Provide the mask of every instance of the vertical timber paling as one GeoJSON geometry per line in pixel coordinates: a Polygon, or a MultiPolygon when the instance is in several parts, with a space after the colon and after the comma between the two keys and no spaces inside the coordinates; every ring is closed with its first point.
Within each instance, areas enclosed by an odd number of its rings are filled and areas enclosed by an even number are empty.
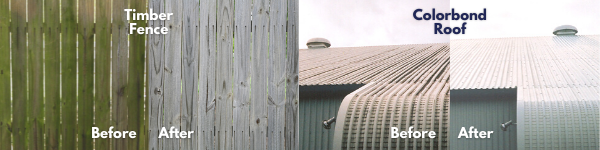
{"type": "Polygon", "coordinates": [[[77,123],[78,131],[78,139],[77,141],[78,149],[93,149],[93,140],[91,137],[91,129],[93,125],[93,118],[94,114],[93,109],[94,97],[93,93],[94,85],[94,31],[94,6],[93,1],[82,1],[84,0],[78,2],[78,41],[77,45],[78,49],[77,51],[78,59],[77,69],[78,75],[77,89],[78,93],[77,109],[78,119],[77,123]]]}
{"type": "Polygon", "coordinates": [[[250,60],[251,54],[251,30],[250,32],[251,26],[251,1],[236,1],[235,6],[235,16],[234,37],[235,41],[234,46],[235,53],[234,54],[234,84],[233,115],[234,145],[233,149],[241,150],[250,149],[249,144],[249,124],[250,112],[249,108],[250,102],[250,91],[251,64],[250,60]]]}
{"type": "Polygon", "coordinates": [[[287,76],[286,85],[286,114],[286,128],[285,126],[286,135],[285,133],[286,150],[299,150],[298,137],[299,139],[298,104],[299,100],[298,89],[298,59],[299,55],[298,34],[298,6],[299,0],[292,0],[288,1],[287,18],[287,63],[286,71],[287,76]]]}
{"type": "Polygon", "coordinates": [[[252,18],[252,69],[251,96],[252,104],[251,108],[250,127],[251,132],[250,137],[252,139],[251,148],[256,150],[267,149],[267,128],[268,122],[267,117],[267,92],[268,82],[267,77],[268,65],[268,42],[269,38],[268,33],[269,17],[267,12],[269,7],[269,0],[255,0],[253,5],[252,18]]]}
{"type": "MultiPolygon", "coordinates": [[[[168,130],[172,127],[176,128],[180,128],[181,124],[181,106],[180,108],[181,100],[181,87],[182,45],[181,47],[182,33],[181,20],[183,15],[182,12],[182,5],[181,1],[175,0],[166,0],[165,5],[165,12],[173,13],[173,15],[170,19],[165,21],[166,28],[169,28],[169,34],[165,34],[165,65],[164,69],[165,81],[165,89],[164,114],[165,114],[162,127],[166,127],[168,130]]],[[[179,139],[175,138],[169,139],[159,139],[163,143],[158,143],[162,146],[164,142],[163,149],[180,149],[180,144],[179,139]]]]}
{"type": "Polygon", "coordinates": [[[233,65],[232,61],[233,55],[233,21],[234,17],[233,10],[234,5],[233,0],[219,0],[217,6],[218,6],[217,11],[217,52],[216,83],[215,87],[217,96],[216,104],[215,123],[216,133],[218,144],[217,149],[230,149],[233,145],[232,141],[233,137],[232,128],[233,95],[232,88],[232,83],[233,75],[232,77],[233,65]]]}
{"type": "MultiPolygon", "coordinates": [[[[181,131],[198,131],[198,100],[199,96],[198,89],[198,73],[199,44],[198,46],[199,38],[199,0],[189,0],[184,2],[183,6],[182,31],[183,35],[182,44],[182,57],[183,83],[182,81],[183,92],[181,104],[181,131]]],[[[181,139],[181,149],[198,149],[197,147],[198,133],[187,135],[191,137],[181,139]]]]}
{"type": "MultiPolygon", "coordinates": [[[[158,137],[160,130],[163,126],[162,125],[163,111],[163,107],[164,97],[163,99],[164,90],[163,86],[164,82],[164,57],[165,53],[164,44],[164,35],[160,34],[153,34],[147,36],[148,49],[148,61],[147,65],[148,87],[148,92],[147,90],[149,106],[148,108],[149,118],[149,145],[148,149],[152,149],[157,150],[161,149],[161,145],[159,145],[159,141],[158,137]]],[[[152,9],[152,12],[157,13],[164,13],[164,5],[163,0],[149,0],[149,9],[152,9]]],[[[164,21],[160,20],[154,20],[152,21],[148,21],[148,26],[153,27],[164,27],[164,21]]]]}
{"type": "MultiPolygon", "coordinates": [[[[111,51],[112,55],[111,65],[112,73],[112,119],[111,126],[115,126],[115,130],[121,131],[128,130],[128,125],[126,96],[126,92],[128,65],[128,55],[129,51],[128,40],[128,33],[129,21],[126,20],[126,14],[123,9],[129,8],[129,0],[114,0],[113,3],[112,14],[113,18],[112,29],[112,47],[111,51]]],[[[113,139],[113,149],[127,149],[127,139],[113,139]]]]}
{"type": "MultiPolygon", "coordinates": [[[[129,52],[128,85],[126,90],[128,115],[128,130],[137,132],[139,137],[139,138],[130,138],[128,144],[128,149],[147,149],[147,145],[146,138],[140,138],[142,137],[147,137],[147,126],[144,111],[144,80],[145,58],[145,34],[132,33],[129,38],[130,49],[129,52]]],[[[136,10],[136,13],[146,13],[146,0],[132,0],[129,7],[136,10]]],[[[133,20],[132,18],[131,22],[136,23],[136,27],[146,27],[146,20],[133,20]]]]}
{"type": "Polygon", "coordinates": [[[9,0],[1,0],[0,3],[0,55],[0,64],[0,149],[11,149],[11,131],[10,133],[11,117],[12,113],[11,108],[11,88],[10,73],[11,75],[10,67],[11,63],[10,56],[10,40],[9,21],[10,17],[9,4],[9,0]]]}
{"type": "Polygon", "coordinates": [[[27,8],[28,12],[28,26],[27,33],[28,40],[27,44],[28,62],[28,103],[28,120],[26,124],[26,128],[30,129],[28,137],[29,149],[36,150],[43,149],[44,134],[43,130],[44,126],[43,95],[43,36],[42,32],[43,18],[43,0],[28,0],[27,8]]]}
{"type": "Polygon", "coordinates": [[[77,41],[76,20],[77,8],[75,0],[61,0],[61,30],[60,28],[61,36],[61,102],[62,134],[61,149],[76,149],[77,143],[77,133],[76,129],[77,121],[77,113],[76,109],[77,105],[77,67],[77,51],[76,47],[77,41]]]}
{"type": "Polygon", "coordinates": [[[60,126],[61,128],[60,119],[61,118],[60,111],[61,106],[60,103],[60,39],[60,28],[59,30],[60,19],[53,19],[60,14],[59,0],[44,0],[44,11],[45,25],[43,29],[44,33],[45,47],[44,58],[45,62],[45,106],[45,130],[46,134],[45,139],[45,144],[46,150],[58,150],[60,141],[60,126]]]}
{"type": "Polygon", "coordinates": [[[27,131],[25,123],[26,123],[26,112],[28,107],[27,103],[27,68],[26,35],[25,31],[26,19],[26,1],[20,0],[11,0],[11,46],[12,64],[13,72],[12,70],[13,83],[13,117],[12,129],[13,137],[13,149],[28,149],[26,141],[27,141],[27,131]]]}
{"type": "Polygon", "coordinates": [[[200,2],[200,30],[199,45],[200,49],[199,54],[200,67],[199,84],[199,92],[200,97],[199,102],[199,115],[198,119],[199,123],[198,136],[199,140],[199,149],[215,149],[214,136],[215,127],[214,122],[216,101],[215,92],[215,88],[216,46],[215,47],[216,40],[216,0],[204,0],[200,2]]]}
{"type": "Polygon", "coordinates": [[[269,15],[270,19],[269,24],[269,57],[268,62],[269,74],[268,83],[269,81],[268,100],[268,116],[269,120],[268,127],[268,144],[269,142],[268,149],[273,150],[283,150],[285,145],[285,138],[284,133],[285,123],[285,110],[286,98],[285,100],[286,76],[286,26],[287,8],[286,1],[271,1],[269,15]]]}
{"type": "MultiPolygon", "coordinates": [[[[110,58],[111,50],[110,43],[111,33],[110,29],[111,23],[111,0],[96,0],[96,24],[95,28],[96,48],[95,53],[96,57],[95,62],[96,66],[95,93],[95,126],[101,130],[105,130],[109,129],[110,125],[110,76],[111,62],[110,58]]],[[[111,141],[107,138],[99,138],[95,140],[95,149],[100,150],[107,150],[111,149],[111,141]]]]}

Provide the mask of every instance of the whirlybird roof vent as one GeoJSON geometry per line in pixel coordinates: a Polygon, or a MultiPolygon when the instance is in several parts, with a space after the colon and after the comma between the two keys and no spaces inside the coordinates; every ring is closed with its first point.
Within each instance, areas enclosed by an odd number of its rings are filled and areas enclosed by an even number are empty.
{"type": "Polygon", "coordinates": [[[554,29],[553,34],[556,35],[574,35],[579,32],[578,31],[576,27],[571,25],[561,25],[563,26],[559,26],[554,29]]]}
{"type": "Polygon", "coordinates": [[[330,41],[324,38],[312,38],[307,41],[307,44],[306,44],[309,49],[313,49],[326,48],[330,47],[331,45],[330,41]]]}

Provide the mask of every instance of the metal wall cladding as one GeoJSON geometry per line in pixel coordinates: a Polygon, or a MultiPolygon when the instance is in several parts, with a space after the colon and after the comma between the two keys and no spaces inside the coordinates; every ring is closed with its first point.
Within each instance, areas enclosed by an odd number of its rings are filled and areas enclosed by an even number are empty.
{"type": "Polygon", "coordinates": [[[422,81],[420,74],[434,71],[435,66],[448,63],[449,59],[449,50],[448,43],[441,43],[437,44],[422,44],[406,45],[384,46],[356,47],[333,48],[319,49],[304,49],[300,50],[299,55],[300,62],[299,67],[299,81],[300,85],[329,85],[352,84],[366,84],[371,82],[394,83],[412,83],[422,81]]]}
{"type": "Polygon", "coordinates": [[[467,40],[455,40],[451,42],[451,89],[501,89],[514,87],[518,89],[517,107],[518,149],[599,149],[599,122],[600,111],[599,84],[600,74],[599,67],[600,35],[585,35],[579,36],[566,36],[532,37],[487,39],[467,40]]]}
{"type": "Polygon", "coordinates": [[[501,124],[510,120],[517,123],[517,89],[513,88],[511,89],[479,89],[457,90],[451,90],[450,110],[449,139],[449,148],[452,150],[504,150],[516,150],[518,141],[517,135],[519,131],[515,125],[508,126],[506,131],[501,130],[501,124]],[[474,137],[468,138],[464,137],[458,138],[460,132],[463,126],[468,133],[471,126],[475,128],[480,132],[494,131],[488,138],[474,137]]]}
{"type": "Polygon", "coordinates": [[[337,117],[337,113],[344,96],[338,96],[336,97],[317,97],[301,98],[300,107],[300,140],[300,149],[305,150],[329,150],[333,148],[333,143],[334,129],[324,129],[322,125],[322,121],[328,119],[332,117],[337,117]]]}

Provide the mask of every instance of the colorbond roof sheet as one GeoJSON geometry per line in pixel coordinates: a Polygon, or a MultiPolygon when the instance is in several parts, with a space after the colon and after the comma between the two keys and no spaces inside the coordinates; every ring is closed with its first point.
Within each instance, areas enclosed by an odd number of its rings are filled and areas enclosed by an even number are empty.
{"type": "MultiPolygon", "coordinates": [[[[336,50],[332,53],[323,51],[314,51],[322,54],[315,54],[312,60],[317,61],[322,65],[306,66],[302,70],[306,72],[313,70],[321,71],[303,77],[304,85],[308,83],[346,84],[355,83],[369,83],[344,98],[338,113],[334,139],[334,149],[351,149],[356,148],[379,149],[421,148],[434,149],[447,149],[447,138],[425,139],[404,139],[400,138],[394,139],[389,138],[389,127],[397,127],[401,130],[407,130],[411,125],[417,130],[434,131],[438,132],[438,137],[447,137],[449,90],[449,49],[446,44],[423,44],[419,45],[387,46],[356,48],[346,48],[336,50]],[[332,54],[344,52],[352,50],[358,53],[348,56],[338,57],[332,54]],[[353,59],[342,59],[345,57],[356,57],[353,59]],[[326,64],[333,64],[328,67],[322,66],[326,64]],[[326,60],[325,56],[331,58],[326,60]]],[[[303,59],[310,59],[310,56],[303,59]]]]}
{"type": "Polygon", "coordinates": [[[346,97],[342,103],[338,114],[338,118],[335,130],[334,149],[354,149],[358,148],[377,149],[402,149],[406,148],[427,149],[447,149],[447,139],[449,96],[449,84],[446,82],[450,75],[444,70],[440,70],[440,80],[434,80],[412,83],[396,83],[392,84],[384,83],[370,83],[346,97]],[[407,131],[410,126],[414,127],[414,131],[435,131],[438,138],[432,139],[409,139],[399,138],[393,139],[389,137],[389,131],[390,127],[397,127],[401,130],[407,131]]]}
{"type": "Polygon", "coordinates": [[[515,87],[518,89],[517,102],[517,127],[518,149],[598,149],[600,113],[599,82],[600,77],[599,68],[599,54],[600,48],[598,35],[584,36],[571,35],[568,36],[528,37],[466,40],[456,40],[451,42],[451,89],[491,89],[515,87]]]}
{"type": "Polygon", "coordinates": [[[423,44],[407,45],[385,46],[357,47],[332,48],[320,49],[304,49],[300,50],[299,55],[300,62],[299,67],[299,82],[301,86],[312,85],[328,85],[351,84],[366,84],[372,82],[397,83],[411,83],[422,80],[418,78],[422,74],[434,72],[433,67],[449,63],[449,50],[448,43],[441,43],[439,44],[423,44]]]}
{"type": "Polygon", "coordinates": [[[496,88],[521,87],[526,88],[557,87],[598,87],[600,74],[599,71],[599,44],[598,42],[599,36],[574,36],[567,36],[529,37],[511,38],[483,39],[469,40],[455,40],[451,42],[451,89],[473,89],[496,88]]]}

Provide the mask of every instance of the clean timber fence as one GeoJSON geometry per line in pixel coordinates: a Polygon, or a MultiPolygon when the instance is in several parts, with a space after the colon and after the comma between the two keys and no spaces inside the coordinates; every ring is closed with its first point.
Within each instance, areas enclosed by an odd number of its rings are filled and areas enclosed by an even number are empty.
{"type": "Polygon", "coordinates": [[[81,149],[276,149],[298,149],[298,0],[282,1],[256,0],[75,0],[0,0],[0,149],[81,149]],[[136,139],[91,139],[91,126],[106,130],[113,125],[117,131],[137,131],[136,139]],[[137,9],[136,13],[147,12],[151,9],[157,13],[174,13],[172,20],[158,21],[127,20],[123,9],[137,9]],[[159,128],[172,126],[184,130],[192,130],[196,133],[190,139],[158,139],[159,128]],[[128,35],[129,22],[137,23],[137,27],[169,27],[169,35],[128,35]]]}

